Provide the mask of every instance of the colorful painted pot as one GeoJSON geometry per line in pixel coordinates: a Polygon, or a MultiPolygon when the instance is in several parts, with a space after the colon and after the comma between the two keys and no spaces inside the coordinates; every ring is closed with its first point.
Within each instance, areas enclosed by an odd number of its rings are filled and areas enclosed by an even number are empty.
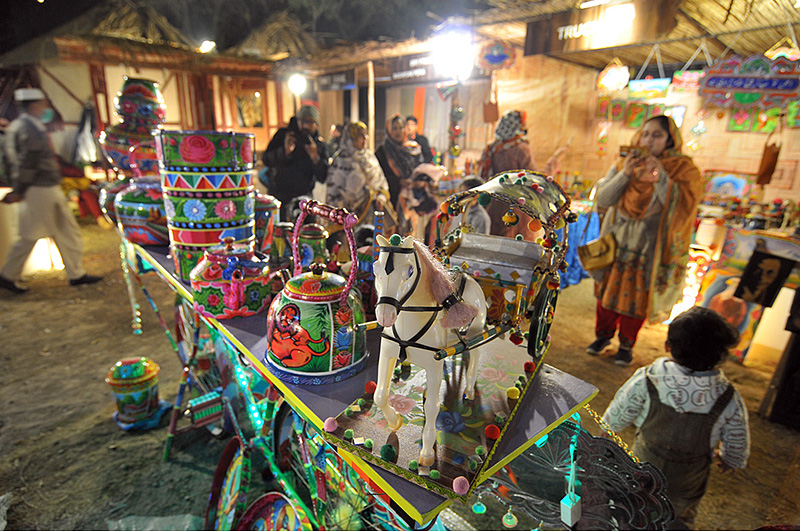
{"type": "Polygon", "coordinates": [[[267,308],[272,299],[272,291],[270,285],[270,273],[268,262],[257,259],[250,246],[242,244],[234,244],[232,238],[226,238],[224,245],[213,246],[206,249],[204,257],[192,271],[190,275],[195,310],[207,317],[222,319],[251,316],[267,308]]]}
{"type": "Polygon", "coordinates": [[[257,250],[266,254],[270,254],[273,240],[275,224],[280,221],[280,210],[281,202],[272,196],[263,194],[256,191],[255,196],[255,205],[254,209],[255,225],[256,251],[257,250]]]}
{"type": "Polygon", "coordinates": [[[217,245],[230,236],[235,243],[245,243],[252,247],[255,241],[254,197],[252,151],[254,134],[189,131],[159,131],[155,139],[159,154],[169,235],[176,272],[182,280],[189,281],[191,272],[202,258],[206,248],[217,245]]]}
{"type": "Polygon", "coordinates": [[[114,223],[116,223],[116,215],[114,203],[115,198],[118,193],[129,186],[133,180],[129,177],[124,177],[114,182],[106,183],[101,184],[102,188],[99,193],[98,201],[102,211],[108,219],[114,223]]]}
{"type": "Polygon", "coordinates": [[[299,253],[300,263],[304,270],[308,270],[311,263],[327,263],[330,257],[326,246],[326,242],[329,235],[323,226],[315,223],[303,225],[300,229],[298,249],[299,253]]]}
{"type": "Polygon", "coordinates": [[[155,362],[145,357],[124,359],[117,362],[109,371],[105,379],[112,389],[117,407],[117,418],[119,422],[131,424],[146,419],[159,410],[158,387],[158,375],[161,369],[155,362]]]}
{"type": "Polygon", "coordinates": [[[142,245],[167,245],[169,241],[167,229],[167,220],[160,180],[153,177],[147,177],[135,180],[117,194],[114,200],[114,208],[117,221],[128,241],[142,245]]]}
{"type": "MultiPolygon", "coordinates": [[[[295,384],[306,385],[319,385],[341,380],[357,373],[363,368],[367,358],[366,331],[357,325],[365,323],[364,311],[359,292],[353,289],[357,268],[353,266],[347,279],[330,272],[320,263],[312,263],[310,272],[302,273],[298,257],[298,240],[293,237],[293,248],[295,276],[287,281],[283,289],[273,300],[267,316],[267,336],[268,348],[264,360],[279,379],[295,384]]],[[[312,201],[303,202],[296,224],[301,227],[307,213],[326,218],[345,227],[352,242],[352,227],[357,221],[357,217],[343,209],[337,209],[312,201]]],[[[355,263],[355,248],[350,256],[355,263]]]]}

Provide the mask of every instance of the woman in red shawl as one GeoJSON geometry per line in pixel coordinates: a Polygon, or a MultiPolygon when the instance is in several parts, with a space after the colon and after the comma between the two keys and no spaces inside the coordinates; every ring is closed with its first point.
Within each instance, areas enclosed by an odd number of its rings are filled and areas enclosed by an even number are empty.
{"type": "Polygon", "coordinates": [[[682,140],[676,124],[671,118],[662,115],[650,118],[633,138],[631,144],[643,149],[635,150],[615,163],[604,178],[597,182],[594,201],[599,209],[607,208],[600,234],[613,233],[617,243],[615,259],[611,266],[590,272],[596,281],[596,340],[586,349],[589,354],[596,355],[605,349],[619,328],[620,347],[615,357],[615,364],[629,365],[633,358],[632,350],[639,331],[646,319],[653,322],[665,319],[682,295],[692,229],[696,211],[702,195],[703,182],[699,171],[690,158],[681,153],[682,140]]]}

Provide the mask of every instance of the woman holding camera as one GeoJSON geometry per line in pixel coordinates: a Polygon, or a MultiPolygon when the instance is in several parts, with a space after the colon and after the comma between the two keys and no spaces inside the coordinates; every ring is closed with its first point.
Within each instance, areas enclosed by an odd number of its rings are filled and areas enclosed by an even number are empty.
{"type": "Polygon", "coordinates": [[[588,354],[597,355],[609,345],[618,328],[620,346],[614,361],[620,365],[629,365],[633,358],[632,350],[639,331],[646,320],[657,321],[667,318],[673,306],[682,296],[694,218],[704,188],[700,172],[689,157],[681,153],[682,140],[676,124],[670,117],[661,115],[649,118],[632,139],[632,146],[610,169],[606,176],[596,184],[594,200],[598,210],[607,209],[599,234],[613,233],[617,245],[613,263],[608,267],[590,272],[596,283],[596,339],[587,349],[588,354]]]}

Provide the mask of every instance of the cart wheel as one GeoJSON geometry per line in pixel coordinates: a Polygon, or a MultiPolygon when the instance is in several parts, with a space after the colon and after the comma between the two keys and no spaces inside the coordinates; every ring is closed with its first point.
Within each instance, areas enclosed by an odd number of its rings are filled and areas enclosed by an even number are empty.
{"type": "Polygon", "coordinates": [[[249,487],[250,473],[250,452],[248,447],[243,443],[239,437],[234,437],[226,445],[215,472],[205,514],[204,529],[223,530],[233,529],[235,523],[242,515],[246,506],[246,494],[249,487]]]}
{"type": "Polygon", "coordinates": [[[261,496],[247,509],[234,529],[242,531],[256,530],[263,531],[283,530],[290,531],[304,531],[312,529],[311,522],[302,508],[284,495],[278,492],[270,492],[261,496]]]}
{"type": "Polygon", "coordinates": [[[536,361],[543,356],[543,351],[539,352],[539,344],[546,341],[551,325],[548,321],[548,315],[550,311],[555,309],[558,294],[558,290],[551,290],[542,286],[536,296],[532,305],[531,310],[530,326],[527,347],[528,354],[536,361]]]}

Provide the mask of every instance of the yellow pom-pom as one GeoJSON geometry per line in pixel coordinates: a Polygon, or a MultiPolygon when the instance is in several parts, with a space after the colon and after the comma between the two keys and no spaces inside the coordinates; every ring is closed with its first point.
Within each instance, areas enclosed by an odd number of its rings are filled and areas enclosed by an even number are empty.
{"type": "Polygon", "coordinates": [[[520,393],[520,389],[516,387],[509,387],[506,392],[508,398],[514,400],[515,400],[519,399],[520,393]]]}

